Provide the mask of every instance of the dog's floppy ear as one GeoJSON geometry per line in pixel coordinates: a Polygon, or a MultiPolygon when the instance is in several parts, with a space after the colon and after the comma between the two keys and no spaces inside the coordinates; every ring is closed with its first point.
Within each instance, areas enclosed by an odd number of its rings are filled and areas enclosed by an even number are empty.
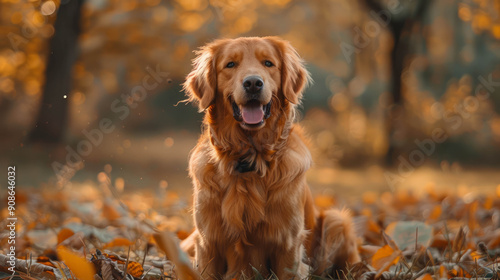
{"type": "Polygon", "coordinates": [[[188,101],[197,101],[200,112],[209,107],[215,98],[216,84],[216,76],[214,60],[214,49],[212,45],[208,45],[195,52],[197,56],[193,61],[193,69],[188,75],[184,84],[183,83],[183,88],[188,97],[188,101]]]}
{"type": "Polygon", "coordinates": [[[294,104],[299,104],[304,90],[311,80],[310,75],[298,53],[289,42],[276,37],[269,37],[267,38],[278,47],[282,59],[281,72],[281,81],[283,94],[288,101],[294,104]]]}

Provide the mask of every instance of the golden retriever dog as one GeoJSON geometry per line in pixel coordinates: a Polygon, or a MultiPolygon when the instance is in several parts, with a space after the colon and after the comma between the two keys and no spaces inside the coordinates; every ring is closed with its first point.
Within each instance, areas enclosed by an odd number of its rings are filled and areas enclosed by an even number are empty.
{"type": "Polygon", "coordinates": [[[266,277],[275,276],[281,279],[302,279],[311,274],[322,274],[331,273],[333,269],[345,269],[345,265],[360,262],[356,239],[349,215],[346,211],[331,210],[321,213],[315,209],[305,175],[312,163],[303,130],[294,120],[304,89],[310,80],[310,76],[297,52],[288,42],[276,37],[246,38],[216,40],[200,49],[184,85],[189,100],[197,102],[200,110],[204,112],[203,133],[190,155],[189,173],[194,185],[194,214],[195,230],[180,246],[194,257],[195,265],[205,278],[228,279],[252,276],[256,270],[266,277]]]}

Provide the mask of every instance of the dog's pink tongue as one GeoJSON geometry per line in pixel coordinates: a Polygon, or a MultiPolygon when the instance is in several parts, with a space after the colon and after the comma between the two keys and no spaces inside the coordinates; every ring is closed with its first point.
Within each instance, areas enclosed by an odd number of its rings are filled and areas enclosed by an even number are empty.
{"type": "Polygon", "coordinates": [[[257,124],[261,122],[263,120],[264,116],[264,112],[261,104],[257,104],[253,105],[254,104],[250,105],[242,106],[241,111],[242,109],[242,117],[244,122],[248,124],[257,124]]]}

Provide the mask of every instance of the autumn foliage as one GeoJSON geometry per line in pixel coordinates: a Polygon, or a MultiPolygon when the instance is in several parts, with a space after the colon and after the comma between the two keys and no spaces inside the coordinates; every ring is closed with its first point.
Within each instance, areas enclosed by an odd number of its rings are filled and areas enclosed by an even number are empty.
{"type": "MultiPolygon", "coordinates": [[[[16,271],[24,279],[167,279],[210,279],[205,275],[195,272],[187,255],[178,248],[178,240],[186,237],[192,227],[186,199],[160,188],[154,194],[149,191],[120,193],[108,180],[99,185],[91,183],[72,185],[60,190],[48,189],[19,193],[19,220],[16,271]]],[[[459,196],[444,192],[439,194],[430,188],[423,195],[417,196],[406,190],[380,193],[366,193],[361,201],[356,201],[345,204],[352,209],[358,238],[358,245],[363,260],[349,268],[345,275],[332,275],[332,279],[453,279],[457,277],[489,279],[498,279],[500,272],[497,264],[500,253],[500,193],[479,194],[471,192],[459,196]]],[[[343,197],[318,195],[315,200],[320,208],[339,207],[343,197]]],[[[4,274],[7,258],[4,253],[0,258],[4,274]]],[[[2,219],[6,219],[7,211],[3,208],[2,219]]]]}

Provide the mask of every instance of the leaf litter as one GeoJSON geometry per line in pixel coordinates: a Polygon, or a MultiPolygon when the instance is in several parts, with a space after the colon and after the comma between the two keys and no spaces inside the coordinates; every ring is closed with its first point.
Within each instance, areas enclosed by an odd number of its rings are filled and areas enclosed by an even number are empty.
{"type": "MultiPolygon", "coordinates": [[[[181,199],[175,192],[165,192],[164,188],[134,192],[123,192],[112,185],[107,173],[101,172],[98,182],[72,183],[61,189],[46,187],[36,190],[23,191],[18,189],[16,211],[18,222],[16,232],[16,275],[22,279],[99,279],[103,280],[126,279],[211,279],[206,275],[197,273],[187,255],[179,248],[179,240],[186,238],[192,229],[192,224],[188,198],[181,199]]],[[[431,189],[418,196],[407,190],[401,190],[379,194],[367,193],[361,200],[340,205],[341,197],[322,195],[315,199],[321,208],[347,206],[352,210],[362,262],[351,265],[345,273],[323,278],[311,275],[309,279],[396,279],[419,280],[442,279],[500,279],[500,192],[493,191],[489,194],[469,194],[462,196],[445,192],[439,193],[431,189]]],[[[0,251],[0,279],[10,279],[7,250],[3,247],[0,251]]],[[[0,242],[6,245],[9,232],[0,233],[0,242]]],[[[8,212],[4,205],[1,214],[5,225],[8,212]]],[[[256,275],[244,279],[266,279],[255,270],[256,275]]]]}

